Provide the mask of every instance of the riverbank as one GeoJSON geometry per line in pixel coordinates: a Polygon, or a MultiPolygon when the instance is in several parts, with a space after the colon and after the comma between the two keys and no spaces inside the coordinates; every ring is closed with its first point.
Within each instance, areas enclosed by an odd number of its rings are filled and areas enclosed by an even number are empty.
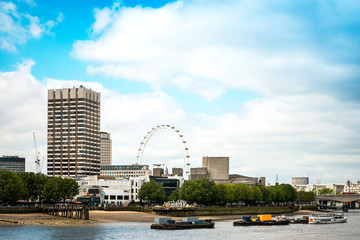
{"type": "MultiPolygon", "coordinates": [[[[112,211],[90,211],[90,220],[73,219],[48,215],[40,213],[18,214],[0,214],[0,225],[44,225],[51,226],[74,225],[83,225],[103,223],[118,222],[153,222],[155,217],[162,217],[152,213],[137,212],[129,211],[122,211],[118,212],[112,211]]],[[[200,220],[207,219],[211,218],[214,221],[219,221],[234,220],[242,218],[243,215],[208,215],[204,216],[198,216],[200,220]]],[[[313,211],[302,210],[288,214],[286,215],[309,215],[315,212],[313,211]]],[[[181,217],[173,217],[174,220],[181,220],[181,217]]]]}

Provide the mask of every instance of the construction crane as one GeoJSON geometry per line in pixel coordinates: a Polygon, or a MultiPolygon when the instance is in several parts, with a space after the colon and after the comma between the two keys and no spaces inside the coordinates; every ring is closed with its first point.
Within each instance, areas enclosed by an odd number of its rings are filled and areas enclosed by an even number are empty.
{"type": "Polygon", "coordinates": [[[40,153],[38,150],[36,140],[35,132],[33,132],[34,145],[35,151],[35,159],[36,169],[36,173],[40,173],[41,171],[41,166],[40,153]]]}

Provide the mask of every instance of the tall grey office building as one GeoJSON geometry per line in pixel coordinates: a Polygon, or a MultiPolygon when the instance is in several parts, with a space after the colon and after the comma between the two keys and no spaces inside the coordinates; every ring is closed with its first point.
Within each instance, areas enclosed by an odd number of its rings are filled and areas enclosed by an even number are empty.
{"type": "Polygon", "coordinates": [[[48,114],[47,167],[48,176],[57,176],[80,177],[90,175],[100,175],[100,93],[82,87],[76,88],[52,89],[48,90],[48,114]]]}

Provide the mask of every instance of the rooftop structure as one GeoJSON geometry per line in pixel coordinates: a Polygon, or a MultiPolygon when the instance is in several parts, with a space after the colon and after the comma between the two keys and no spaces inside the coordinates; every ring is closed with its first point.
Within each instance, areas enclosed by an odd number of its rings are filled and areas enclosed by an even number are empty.
{"type": "Polygon", "coordinates": [[[25,158],[20,158],[17,156],[4,156],[0,157],[0,171],[8,171],[16,173],[21,173],[25,172],[25,158]]]}
{"type": "Polygon", "coordinates": [[[145,176],[151,175],[151,170],[149,170],[149,166],[147,165],[140,165],[135,164],[131,165],[111,165],[101,166],[100,169],[101,176],[109,176],[121,179],[132,177],[136,177],[145,176]]]}

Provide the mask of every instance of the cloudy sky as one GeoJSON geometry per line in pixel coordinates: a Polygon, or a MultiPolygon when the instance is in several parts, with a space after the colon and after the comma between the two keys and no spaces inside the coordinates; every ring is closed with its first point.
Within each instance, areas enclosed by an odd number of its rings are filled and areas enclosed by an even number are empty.
{"type": "MultiPolygon", "coordinates": [[[[53,0],[14,0],[0,2],[0,155],[18,155],[26,158],[28,171],[35,171],[33,133],[36,133],[37,141],[42,157],[46,154],[47,89],[84,86],[101,93],[101,130],[110,132],[113,142],[113,164],[134,164],[140,142],[151,128],[160,124],[171,124],[183,134],[189,149],[191,167],[201,167],[201,156],[230,156],[230,172],[251,176],[264,176],[273,184],[277,173],[281,182],[290,183],[291,177],[310,176],[310,183],[316,183],[321,177],[322,183],[343,183],[348,179],[356,181],[360,176],[360,0],[233,0],[223,1],[201,0],[166,1],[146,0],[109,1],[99,0],[53,0]]],[[[151,165],[157,162],[165,162],[170,167],[182,167],[182,147],[170,132],[164,132],[152,138],[144,152],[143,163],[151,165]]]]}

